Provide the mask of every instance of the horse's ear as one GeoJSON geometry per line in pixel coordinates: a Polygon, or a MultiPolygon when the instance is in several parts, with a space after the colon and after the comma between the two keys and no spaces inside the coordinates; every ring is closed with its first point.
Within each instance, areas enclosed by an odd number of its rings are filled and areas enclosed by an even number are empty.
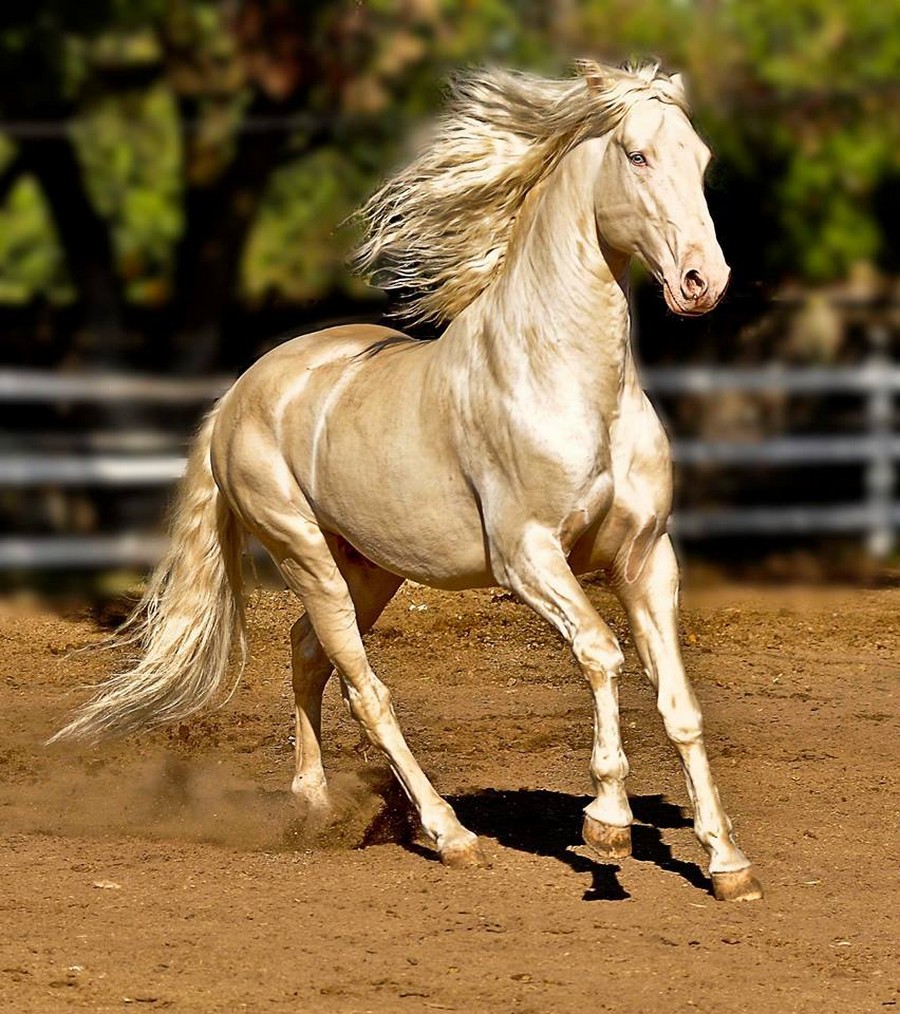
{"type": "Polygon", "coordinates": [[[594,60],[584,59],[579,62],[579,67],[581,72],[585,78],[588,89],[590,93],[595,95],[605,90],[609,84],[609,78],[604,68],[594,60]]]}
{"type": "Polygon", "coordinates": [[[686,101],[686,86],[684,78],[681,73],[675,73],[670,76],[670,82],[683,100],[686,101]]]}
{"type": "Polygon", "coordinates": [[[600,72],[594,73],[592,72],[587,75],[586,79],[588,88],[591,94],[597,95],[607,89],[608,85],[608,78],[600,72]]]}

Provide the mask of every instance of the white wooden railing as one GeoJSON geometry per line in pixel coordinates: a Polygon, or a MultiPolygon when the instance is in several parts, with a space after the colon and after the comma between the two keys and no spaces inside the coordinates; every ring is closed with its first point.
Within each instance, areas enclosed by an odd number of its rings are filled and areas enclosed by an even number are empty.
{"type": "Polygon", "coordinates": [[[832,393],[856,394],[865,398],[867,431],[864,435],[781,436],[740,443],[708,440],[675,440],[675,460],[682,464],[751,465],[798,465],[861,464],[865,470],[865,501],[853,503],[794,505],[681,511],[674,520],[674,527],[682,538],[748,534],[865,533],[867,549],[875,559],[884,559],[893,552],[900,523],[900,503],[895,498],[895,467],[900,458],[900,435],[893,430],[893,400],[900,390],[900,366],[890,361],[887,332],[877,329],[870,334],[871,351],[866,361],[858,366],[812,367],[677,367],[643,370],[644,384],[652,394],[713,395],[730,390],[749,392],[779,391],[793,395],[832,393]]]}
{"type": "MultiPolygon", "coordinates": [[[[870,358],[858,367],[669,367],[644,370],[643,378],[650,393],[673,395],[715,395],[727,390],[758,392],[773,390],[796,394],[845,393],[860,395],[865,401],[868,430],[865,435],[781,436],[752,443],[690,439],[676,440],[674,448],[677,463],[733,466],[859,463],[865,470],[865,500],[854,503],[758,506],[682,511],[674,518],[674,528],[682,539],[747,534],[864,533],[869,553],[881,559],[893,552],[896,531],[900,528],[900,503],[895,498],[895,470],[900,457],[900,434],[893,432],[893,399],[900,390],[900,367],[889,360],[885,342],[875,342],[870,358]]],[[[0,489],[31,487],[129,487],[170,485],[183,473],[184,454],[172,452],[155,432],[72,433],[69,440],[78,450],[0,451],[0,489]]],[[[23,370],[0,370],[0,404],[137,402],[179,406],[208,404],[230,386],[230,376],[193,380],[109,374],[54,374],[23,370]]],[[[164,539],[131,533],[88,536],[0,536],[0,569],[22,569],[130,566],[151,565],[163,551],[164,539]]]]}

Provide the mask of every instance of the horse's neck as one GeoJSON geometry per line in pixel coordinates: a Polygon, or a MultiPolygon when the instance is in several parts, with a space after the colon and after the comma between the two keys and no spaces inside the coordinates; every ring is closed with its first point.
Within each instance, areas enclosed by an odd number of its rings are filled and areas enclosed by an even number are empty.
{"type": "Polygon", "coordinates": [[[558,385],[564,377],[562,397],[576,384],[610,413],[615,407],[629,359],[630,320],[627,290],[627,260],[614,261],[600,249],[593,208],[593,184],[599,152],[592,141],[571,152],[527,203],[514,232],[502,273],[470,310],[479,319],[468,322],[470,334],[478,334],[491,374],[502,383],[519,384],[526,372],[536,384],[558,385]]]}

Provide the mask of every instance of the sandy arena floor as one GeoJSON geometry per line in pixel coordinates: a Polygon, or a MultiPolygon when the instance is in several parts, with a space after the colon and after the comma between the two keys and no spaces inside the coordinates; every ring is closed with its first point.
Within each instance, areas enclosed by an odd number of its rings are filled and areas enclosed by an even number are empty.
{"type": "Polygon", "coordinates": [[[884,1012],[897,1009],[898,766],[897,677],[900,670],[900,589],[764,589],[730,586],[687,593],[682,644],[706,716],[707,742],[726,807],[768,893],[763,903],[726,905],[714,902],[687,815],[685,788],[612,598],[598,584],[590,593],[629,648],[620,699],[636,824],[634,857],[615,865],[597,865],[579,842],[580,810],[587,800],[591,724],[589,696],[558,637],[508,596],[484,591],[452,595],[404,586],[369,639],[374,666],[393,691],[400,718],[414,751],[465,822],[482,835],[494,866],[488,870],[448,871],[415,836],[381,762],[364,748],[333,684],[326,694],[325,749],[341,804],[339,821],[317,832],[301,824],[288,792],[292,760],[287,631],[297,611],[288,593],[258,592],[250,599],[251,662],[241,687],[227,707],[191,723],[105,748],[73,754],[40,745],[113,662],[108,653],[69,654],[103,633],[92,612],[6,604],[0,614],[0,696],[6,731],[0,750],[3,851],[0,932],[0,1009],[23,1014],[69,1010],[383,1012],[755,1012],[884,1012]]]}

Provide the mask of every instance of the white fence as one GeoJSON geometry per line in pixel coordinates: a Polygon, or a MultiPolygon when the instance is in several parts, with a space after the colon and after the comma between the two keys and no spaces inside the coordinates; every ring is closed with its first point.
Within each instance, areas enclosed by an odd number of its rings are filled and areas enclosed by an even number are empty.
{"type": "Polygon", "coordinates": [[[872,352],[864,364],[854,367],[793,367],[776,366],[735,368],[682,367],[644,370],[643,379],[650,393],[713,395],[729,390],[752,392],[777,391],[793,395],[832,393],[861,395],[865,401],[867,429],[866,435],[781,436],[750,442],[679,440],[674,443],[675,460],[683,464],[754,465],[832,465],[860,463],[865,469],[865,501],[853,503],[759,507],[730,507],[726,510],[680,512],[673,521],[680,536],[688,538],[746,534],[864,533],[869,553],[877,559],[885,559],[894,550],[896,530],[900,527],[900,502],[895,500],[895,465],[900,459],[900,436],[893,431],[893,399],[900,390],[900,367],[891,361],[886,350],[887,334],[876,334],[872,352]]]}
{"type": "MultiPolygon", "coordinates": [[[[766,464],[830,465],[859,463],[865,470],[866,499],[856,503],[796,505],[683,511],[674,518],[674,528],[682,539],[747,534],[863,533],[870,554],[881,559],[893,552],[896,531],[900,526],[900,503],[894,499],[895,464],[900,460],[900,435],[893,432],[893,398],[900,390],[900,367],[891,362],[880,342],[866,363],[857,367],[656,368],[643,371],[644,382],[651,393],[713,395],[729,390],[786,392],[790,394],[844,393],[861,395],[866,403],[867,435],[780,436],[753,443],[678,439],[674,445],[675,460],[680,463],[743,466],[766,464]]],[[[171,485],[184,468],[184,455],[172,452],[156,432],[132,431],[69,434],[61,439],[77,449],[30,452],[0,451],[0,490],[27,487],[127,487],[171,485]]],[[[4,369],[0,373],[0,404],[137,402],[201,408],[223,392],[232,381],[228,377],[189,380],[108,374],[68,375],[4,369]]],[[[93,536],[11,536],[0,538],[0,569],[144,566],[158,559],[165,541],[128,532],[93,536]]]]}

